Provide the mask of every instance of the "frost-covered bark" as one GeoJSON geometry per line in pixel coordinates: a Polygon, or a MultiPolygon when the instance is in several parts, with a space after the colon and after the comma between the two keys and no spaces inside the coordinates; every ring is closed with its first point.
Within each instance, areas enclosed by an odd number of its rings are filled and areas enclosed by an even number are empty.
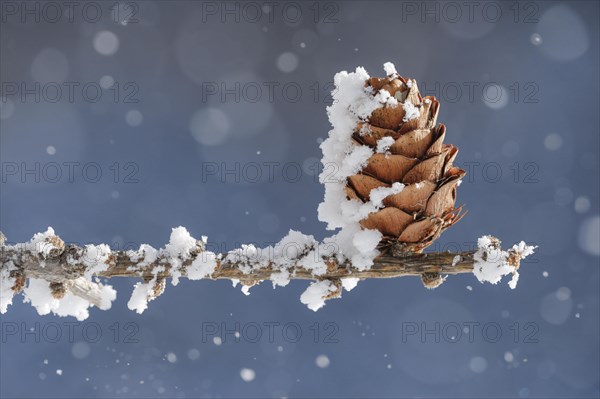
{"type": "MultiPolygon", "coordinates": [[[[103,310],[109,309],[117,294],[111,286],[99,282],[97,278],[136,277],[142,280],[135,284],[128,304],[129,308],[141,314],[147,307],[149,302],[164,292],[167,277],[172,279],[172,285],[177,285],[180,278],[198,279],[229,279],[236,285],[241,282],[243,292],[247,294],[250,287],[268,279],[275,286],[286,286],[291,279],[314,280],[300,298],[312,311],[321,308],[327,299],[341,297],[342,290],[351,291],[361,279],[420,276],[426,287],[434,288],[443,282],[445,274],[474,273],[481,282],[487,281],[496,284],[504,275],[517,273],[521,259],[532,253],[534,248],[521,243],[506,251],[501,250],[497,239],[487,236],[479,239],[479,250],[456,254],[447,252],[398,256],[382,255],[375,257],[370,268],[357,267],[348,260],[330,243],[319,243],[313,237],[292,231],[277,244],[266,248],[257,248],[251,245],[223,254],[216,254],[205,249],[206,238],[195,240],[184,227],[179,227],[172,230],[169,243],[160,250],[144,244],[136,251],[111,251],[107,245],[65,245],[50,227],[46,232],[36,234],[29,242],[11,245],[2,242],[0,257],[0,310],[3,314],[12,302],[13,295],[22,291],[26,302],[30,302],[40,314],[54,313],[61,316],[74,316],[81,320],[89,317],[88,307],[95,306],[103,310]]],[[[510,286],[517,284],[514,276],[510,286]]]]}

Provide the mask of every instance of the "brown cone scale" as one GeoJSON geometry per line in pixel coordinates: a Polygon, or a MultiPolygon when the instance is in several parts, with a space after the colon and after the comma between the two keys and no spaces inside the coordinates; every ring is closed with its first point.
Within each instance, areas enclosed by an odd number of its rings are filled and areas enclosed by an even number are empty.
{"type": "Polygon", "coordinates": [[[365,84],[375,96],[380,90],[386,90],[399,101],[397,105],[386,104],[372,112],[369,118],[358,123],[353,137],[355,145],[365,145],[375,149],[378,141],[385,137],[391,137],[394,141],[385,154],[374,153],[360,172],[348,178],[346,192],[349,199],[367,202],[372,189],[390,186],[397,181],[405,185],[403,190],[384,199],[382,208],[361,221],[362,228],[379,230],[385,236],[380,247],[396,254],[421,251],[432,243],[446,229],[458,221],[463,215],[460,208],[455,207],[457,185],[465,174],[463,170],[452,165],[458,151],[455,146],[443,143],[446,130],[444,124],[436,124],[440,105],[435,97],[428,96],[423,98],[420,94],[416,83],[395,75],[384,78],[371,78],[365,84]],[[419,117],[405,121],[404,101],[409,101],[419,109],[419,117]]]}

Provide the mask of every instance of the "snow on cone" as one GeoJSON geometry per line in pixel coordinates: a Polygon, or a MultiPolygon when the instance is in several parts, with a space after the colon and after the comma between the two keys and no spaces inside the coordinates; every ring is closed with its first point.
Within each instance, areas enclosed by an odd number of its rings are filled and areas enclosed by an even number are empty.
{"type": "Polygon", "coordinates": [[[406,186],[399,193],[387,196],[383,201],[384,207],[376,212],[370,214],[360,222],[364,228],[380,230],[384,237],[384,244],[390,244],[396,252],[418,252],[431,244],[443,231],[461,218],[460,208],[455,208],[456,188],[466,171],[452,165],[458,151],[458,147],[443,143],[446,129],[443,124],[436,125],[440,105],[435,97],[428,96],[424,98],[420,95],[416,82],[393,73],[385,78],[369,78],[365,85],[375,95],[385,90],[398,102],[387,103],[372,112],[365,121],[359,122],[353,135],[356,145],[365,145],[376,149],[381,141],[391,143],[385,152],[373,154],[359,173],[349,177],[346,192],[349,198],[368,201],[370,192],[369,188],[388,187],[399,181],[406,186]]]}

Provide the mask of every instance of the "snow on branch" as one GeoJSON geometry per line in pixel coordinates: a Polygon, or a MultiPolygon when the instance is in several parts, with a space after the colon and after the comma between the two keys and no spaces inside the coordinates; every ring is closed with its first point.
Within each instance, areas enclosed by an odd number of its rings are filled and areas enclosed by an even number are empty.
{"type": "Polygon", "coordinates": [[[477,250],[458,253],[420,253],[447,228],[460,219],[461,207],[454,208],[455,190],[465,172],[451,165],[458,148],[443,143],[446,127],[436,124],[439,102],[433,97],[422,97],[414,80],[400,77],[392,63],[385,63],[386,79],[371,78],[364,68],[336,74],[332,105],[326,108],[332,127],[326,140],[321,144],[323,169],[320,180],[325,189],[324,201],[318,207],[318,217],[335,234],[319,243],[312,237],[292,230],[278,244],[264,248],[247,245],[224,254],[213,253],[206,248],[207,238],[194,239],[184,227],[173,228],[168,245],[158,250],[144,243],[138,250],[114,251],[107,245],[66,245],[50,227],[27,242],[9,245],[0,232],[0,312],[5,313],[15,294],[20,293],[42,315],[50,313],[86,319],[91,306],[109,310],[117,294],[111,286],[100,282],[98,278],[135,277],[142,279],[134,287],[127,307],[141,314],[165,289],[167,277],[176,286],[180,279],[230,279],[234,285],[241,283],[243,292],[249,295],[249,287],[269,279],[274,287],[287,285],[292,278],[314,280],[301,296],[300,301],[315,311],[325,305],[325,300],[340,297],[343,290],[351,291],[361,279],[419,276],[426,288],[435,288],[443,282],[448,274],[473,273],[482,282],[498,283],[504,275],[512,274],[511,289],[516,287],[520,260],[533,253],[534,248],[523,242],[503,251],[497,238],[486,236],[479,239],[477,250]]]}
{"type": "Polygon", "coordinates": [[[2,237],[0,257],[0,312],[5,313],[15,294],[22,292],[25,302],[31,303],[41,315],[52,313],[61,316],[73,316],[82,321],[89,316],[88,307],[95,306],[103,310],[109,309],[117,294],[113,287],[100,283],[97,278],[134,277],[143,280],[135,284],[127,307],[141,314],[147,308],[148,302],[156,298],[165,290],[167,278],[172,278],[172,285],[177,285],[180,278],[199,279],[229,279],[236,285],[241,282],[243,292],[247,294],[250,287],[269,279],[274,287],[287,285],[291,279],[314,280],[299,299],[314,311],[322,307],[327,299],[340,298],[342,290],[351,291],[360,280],[371,278],[391,278],[405,276],[420,276],[426,288],[434,288],[443,282],[447,274],[472,273],[482,282],[498,283],[504,275],[512,274],[511,287],[515,288],[520,260],[531,254],[534,248],[522,242],[506,251],[501,250],[500,243],[496,238],[485,236],[479,239],[477,250],[458,253],[449,252],[376,256],[370,268],[356,267],[338,251],[338,246],[330,239],[320,243],[311,236],[292,231],[276,245],[263,248],[248,245],[224,254],[216,254],[206,249],[207,237],[197,240],[183,227],[173,228],[168,245],[158,250],[144,243],[138,250],[112,251],[106,244],[78,246],[66,243],[49,227],[46,232],[35,234],[29,242],[8,245],[2,237]]]}

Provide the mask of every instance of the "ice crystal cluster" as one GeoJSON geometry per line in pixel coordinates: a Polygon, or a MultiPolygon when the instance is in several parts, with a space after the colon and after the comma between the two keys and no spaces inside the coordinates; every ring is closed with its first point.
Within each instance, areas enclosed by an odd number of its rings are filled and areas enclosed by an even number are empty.
{"type": "Polygon", "coordinates": [[[483,236],[478,239],[478,249],[474,256],[475,262],[473,272],[479,281],[483,283],[488,282],[492,284],[496,284],[501,281],[502,277],[512,273],[512,278],[508,283],[511,289],[515,289],[519,278],[519,274],[516,267],[510,261],[511,252],[518,255],[521,260],[534,253],[535,246],[531,246],[522,241],[518,244],[515,244],[509,251],[505,251],[500,248],[500,244],[497,240],[490,236],[483,236]]]}
{"type": "MultiPolygon", "coordinates": [[[[94,305],[103,310],[109,309],[116,298],[116,291],[110,286],[92,280],[94,275],[108,268],[106,261],[111,251],[107,244],[87,245],[79,256],[86,268],[84,276],[73,281],[79,288],[96,297],[95,304],[67,290],[60,299],[53,291],[48,281],[35,278],[29,278],[28,283],[23,290],[24,301],[32,304],[40,315],[45,315],[51,312],[59,316],[73,316],[80,320],[86,319],[89,315],[89,308],[94,305]]],[[[30,241],[13,246],[37,255],[42,259],[48,258],[56,251],[60,251],[62,243],[55,240],[56,236],[52,228],[48,227],[45,232],[35,234],[30,241]]],[[[13,294],[12,288],[15,284],[17,279],[10,274],[16,268],[10,259],[7,265],[0,271],[0,313],[6,313],[8,305],[12,304],[13,294]]],[[[14,247],[4,244],[2,250],[9,250],[14,247]]],[[[73,257],[66,258],[69,263],[73,263],[73,257]]]]}

